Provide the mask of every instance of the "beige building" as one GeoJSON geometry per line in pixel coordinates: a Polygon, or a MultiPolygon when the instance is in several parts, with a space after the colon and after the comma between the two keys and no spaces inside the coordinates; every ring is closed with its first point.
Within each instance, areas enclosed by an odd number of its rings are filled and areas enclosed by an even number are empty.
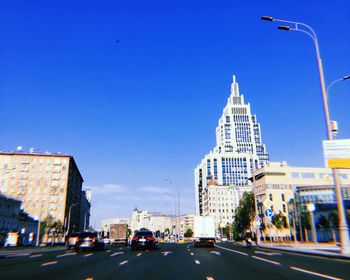
{"type": "MultiPolygon", "coordinates": [[[[19,151],[15,152],[0,152],[0,170],[1,174],[0,189],[0,193],[15,199],[22,200],[22,209],[31,216],[42,220],[49,215],[67,225],[70,206],[75,203],[80,203],[83,179],[73,157],[69,155],[55,154],[47,152],[45,153],[37,153],[32,150],[28,152],[19,151]]],[[[70,230],[79,230],[80,205],[71,207],[70,230]]]]}
{"type": "MultiPolygon", "coordinates": [[[[254,172],[252,180],[253,182],[253,191],[256,192],[257,202],[261,204],[260,211],[264,213],[267,208],[271,209],[275,215],[280,213],[285,217],[288,225],[288,202],[293,198],[296,188],[302,186],[333,186],[333,179],[331,169],[325,168],[297,167],[288,166],[288,164],[284,162],[281,163],[271,162],[270,163],[254,172]]],[[[265,235],[282,236],[289,236],[290,232],[289,228],[278,230],[270,223],[268,218],[264,217],[263,221],[268,227],[265,231],[265,235]]],[[[350,184],[350,170],[340,170],[339,180],[341,186],[349,188],[350,184]]]]}
{"type": "Polygon", "coordinates": [[[244,192],[248,192],[252,190],[251,186],[248,185],[244,186],[234,186],[218,185],[214,179],[210,179],[208,182],[208,186],[204,189],[202,198],[203,200],[203,216],[212,216],[215,218],[215,222],[216,228],[223,227],[229,224],[233,223],[234,219],[235,211],[239,204],[239,202],[242,197],[244,192]]]}

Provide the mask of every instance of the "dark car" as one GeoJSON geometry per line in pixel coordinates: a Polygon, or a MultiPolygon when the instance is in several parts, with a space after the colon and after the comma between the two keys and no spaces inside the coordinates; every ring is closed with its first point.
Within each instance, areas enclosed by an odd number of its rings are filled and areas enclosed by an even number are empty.
{"type": "Polygon", "coordinates": [[[90,249],[99,250],[103,250],[104,248],[104,244],[103,240],[99,238],[98,234],[95,232],[83,232],[79,234],[75,247],[75,248],[77,251],[81,250],[90,249]]]}
{"type": "Polygon", "coordinates": [[[152,232],[153,231],[149,231],[143,230],[145,231],[137,231],[131,241],[131,246],[132,250],[135,250],[141,248],[150,249],[154,249],[158,248],[158,241],[157,239],[152,232]]]}
{"type": "Polygon", "coordinates": [[[80,233],[79,232],[75,232],[71,234],[68,239],[67,243],[68,249],[74,248],[75,247],[80,233]]]}

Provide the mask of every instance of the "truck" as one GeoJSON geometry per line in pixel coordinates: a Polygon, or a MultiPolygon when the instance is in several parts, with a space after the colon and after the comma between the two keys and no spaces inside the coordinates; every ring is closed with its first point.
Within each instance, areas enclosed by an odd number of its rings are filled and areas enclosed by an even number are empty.
{"type": "Polygon", "coordinates": [[[194,243],[195,247],[205,246],[210,247],[214,247],[215,243],[215,235],[216,237],[215,230],[215,221],[214,217],[208,216],[195,216],[194,219],[194,243]]]}
{"type": "Polygon", "coordinates": [[[125,245],[125,247],[128,243],[128,225],[126,224],[111,224],[110,227],[109,237],[111,246],[118,246],[125,245]]]}

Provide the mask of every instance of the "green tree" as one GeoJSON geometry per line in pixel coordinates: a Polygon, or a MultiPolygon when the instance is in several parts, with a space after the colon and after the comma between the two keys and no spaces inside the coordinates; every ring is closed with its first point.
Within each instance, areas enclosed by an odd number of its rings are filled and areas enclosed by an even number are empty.
{"type": "Polygon", "coordinates": [[[184,235],[184,237],[188,238],[192,237],[194,233],[192,229],[188,228],[184,235]]]}
{"type": "Polygon", "coordinates": [[[254,194],[251,192],[245,192],[243,195],[242,199],[240,200],[239,205],[236,209],[234,219],[233,230],[235,240],[238,236],[244,235],[245,231],[249,229],[250,231],[251,221],[254,219],[255,215],[255,205],[254,194]]]}
{"type": "Polygon", "coordinates": [[[287,219],[280,211],[279,213],[273,216],[271,220],[272,223],[277,229],[286,228],[288,227],[287,220],[287,219]]]}

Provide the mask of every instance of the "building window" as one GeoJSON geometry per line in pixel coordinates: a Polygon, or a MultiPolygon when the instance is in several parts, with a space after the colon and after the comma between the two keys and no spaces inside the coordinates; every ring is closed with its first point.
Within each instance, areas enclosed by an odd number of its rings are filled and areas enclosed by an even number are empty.
{"type": "Polygon", "coordinates": [[[297,172],[292,172],[291,175],[292,178],[300,178],[299,173],[297,172]]]}
{"type": "Polygon", "coordinates": [[[313,173],[301,173],[301,177],[307,179],[311,178],[315,178],[315,174],[313,173]]]}

